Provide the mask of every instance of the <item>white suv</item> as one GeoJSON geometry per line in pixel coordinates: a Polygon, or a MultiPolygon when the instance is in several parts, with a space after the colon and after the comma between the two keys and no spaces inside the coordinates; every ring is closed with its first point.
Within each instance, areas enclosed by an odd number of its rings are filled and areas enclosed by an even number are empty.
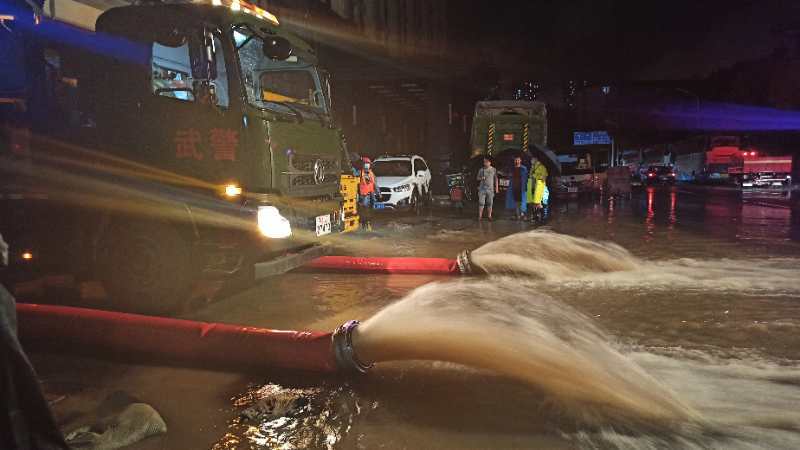
{"type": "Polygon", "coordinates": [[[423,158],[415,155],[409,156],[385,156],[377,158],[372,165],[372,169],[376,177],[376,184],[379,190],[377,204],[385,208],[394,208],[411,207],[418,210],[430,197],[431,172],[423,158]]]}

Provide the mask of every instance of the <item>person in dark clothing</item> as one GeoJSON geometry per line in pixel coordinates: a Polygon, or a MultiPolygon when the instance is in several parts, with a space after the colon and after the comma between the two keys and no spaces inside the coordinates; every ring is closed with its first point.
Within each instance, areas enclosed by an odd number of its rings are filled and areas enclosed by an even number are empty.
{"type": "Polygon", "coordinates": [[[506,208],[510,210],[514,210],[514,214],[513,218],[517,220],[521,219],[527,211],[527,197],[526,193],[527,189],[528,171],[527,167],[523,165],[520,156],[514,158],[514,165],[511,169],[511,176],[510,185],[506,193],[506,208]]]}
{"type": "MultiPolygon", "coordinates": [[[[0,369],[0,399],[2,406],[0,412],[0,448],[4,450],[70,450],[57,425],[39,384],[37,376],[17,337],[17,321],[15,299],[0,283],[0,358],[2,362],[0,369]]],[[[7,265],[7,245],[0,234],[0,267],[7,265]]]]}

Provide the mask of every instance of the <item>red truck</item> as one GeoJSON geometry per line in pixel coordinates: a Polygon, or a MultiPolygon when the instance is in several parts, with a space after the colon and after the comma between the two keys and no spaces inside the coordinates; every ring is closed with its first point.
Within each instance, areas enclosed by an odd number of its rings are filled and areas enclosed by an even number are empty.
{"type": "Polygon", "coordinates": [[[735,137],[717,137],[711,141],[711,150],[706,152],[706,156],[704,180],[708,182],[726,182],[740,184],[743,189],[762,188],[787,188],[791,183],[791,178],[793,159],[791,155],[770,155],[760,150],[753,148],[742,148],[739,139],[735,137]]]}
{"type": "Polygon", "coordinates": [[[735,137],[719,137],[712,139],[710,150],[706,152],[703,181],[711,183],[726,183],[732,181],[742,174],[742,151],[740,147],[739,139],[735,137]]]}
{"type": "Polygon", "coordinates": [[[755,151],[743,152],[742,181],[741,185],[743,189],[764,188],[777,189],[783,189],[788,187],[791,183],[791,176],[793,159],[791,155],[781,156],[774,156],[760,155],[755,151]]]}

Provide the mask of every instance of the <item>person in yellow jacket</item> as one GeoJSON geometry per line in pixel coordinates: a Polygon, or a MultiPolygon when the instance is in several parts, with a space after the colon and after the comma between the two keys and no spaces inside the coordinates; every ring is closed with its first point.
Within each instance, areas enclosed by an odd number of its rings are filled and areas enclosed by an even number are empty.
{"type": "Polygon", "coordinates": [[[532,205],[530,209],[531,213],[530,220],[534,220],[541,215],[543,207],[543,198],[546,187],[546,182],[548,175],[548,169],[538,159],[534,157],[531,162],[531,169],[527,187],[527,199],[529,204],[532,205]]]}

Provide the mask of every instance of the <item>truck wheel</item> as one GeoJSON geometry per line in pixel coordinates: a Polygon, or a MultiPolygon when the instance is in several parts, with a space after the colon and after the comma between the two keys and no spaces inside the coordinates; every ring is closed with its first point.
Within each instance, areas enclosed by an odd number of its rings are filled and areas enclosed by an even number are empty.
{"type": "Polygon", "coordinates": [[[169,224],[123,224],[112,229],[109,236],[113,241],[106,244],[103,273],[103,282],[111,304],[125,311],[150,314],[163,314],[175,312],[188,300],[195,273],[192,261],[190,244],[169,224]]]}

